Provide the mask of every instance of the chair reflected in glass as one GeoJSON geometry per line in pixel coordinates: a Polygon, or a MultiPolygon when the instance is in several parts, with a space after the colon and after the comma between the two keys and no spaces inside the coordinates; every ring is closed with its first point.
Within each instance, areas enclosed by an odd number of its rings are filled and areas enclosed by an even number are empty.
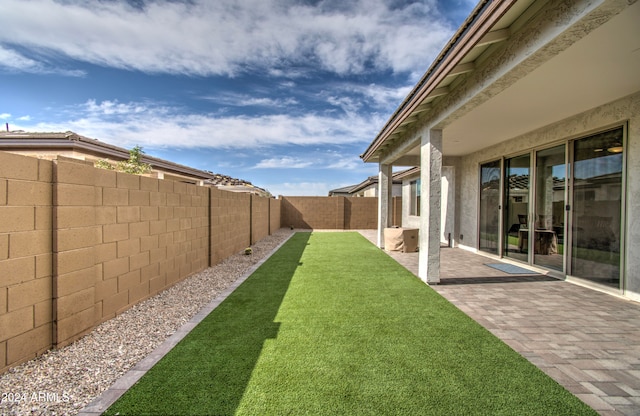
{"type": "MultiPolygon", "coordinates": [[[[550,223],[551,217],[539,215],[535,224],[534,235],[534,254],[551,255],[557,253],[557,235],[550,223]]],[[[518,215],[521,226],[518,231],[518,247],[521,252],[527,252],[528,246],[529,230],[527,224],[527,219],[526,215],[518,215]]]]}

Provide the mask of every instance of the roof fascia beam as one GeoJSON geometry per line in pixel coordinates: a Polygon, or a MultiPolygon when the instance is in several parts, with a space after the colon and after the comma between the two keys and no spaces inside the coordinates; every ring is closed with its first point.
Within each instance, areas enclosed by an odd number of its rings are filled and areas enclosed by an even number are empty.
{"type": "Polygon", "coordinates": [[[418,106],[414,112],[415,113],[419,113],[427,111],[432,108],[432,104],[430,103],[424,103],[419,106],[418,106]]]}
{"type": "Polygon", "coordinates": [[[402,126],[404,126],[413,123],[413,122],[417,121],[418,117],[416,114],[412,114],[411,116],[406,119],[405,120],[401,125],[402,126]]]}
{"type": "Polygon", "coordinates": [[[473,62],[467,62],[469,63],[465,63],[457,65],[449,72],[448,76],[455,76],[470,72],[474,70],[475,68],[475,63],[473,62]]]}
{"type": "Polygon", "coordinates": [[[415,147],[420,145],[420,136],[415,136],[408,137],[396,143],[390,148],[388,152],[381,153],[379,159],[379,163],[392,165],[396,163],[394,162],[399,159],[415,147]]]}
{"type": "Polygon", "coordinates": [[[426,98],[428,99],[432,99],[441,96],[448,94],[450,91],[449,87],[444,86],[446,87],[443,87],[437,88],[430,92],[426,98]]]}
{"type": "Polygon", "coordinates": [[[508,39],[511,34],[511,30],[508,28],[492,31],[483,36],[476,46],[484,46],[503,41],[508,39]]]}
{"type": "Polygon", "coordinates": [[[413,167],[420,166],[420,156],[416,155],[405,155],[394,161],[393,165],[396,166],[409,166],[413,167]]]}

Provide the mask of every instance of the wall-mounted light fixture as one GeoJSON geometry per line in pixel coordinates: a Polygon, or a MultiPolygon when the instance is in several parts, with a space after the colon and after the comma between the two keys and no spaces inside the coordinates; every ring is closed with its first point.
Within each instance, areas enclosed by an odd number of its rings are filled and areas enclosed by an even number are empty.
{"type": "Polygon", "coordinates": [[[621,145],[617,145],[617,144],[609,148],[607,148],[607,151],[610,153],[619,153],[623,152],[623,148],[621,145]]]}

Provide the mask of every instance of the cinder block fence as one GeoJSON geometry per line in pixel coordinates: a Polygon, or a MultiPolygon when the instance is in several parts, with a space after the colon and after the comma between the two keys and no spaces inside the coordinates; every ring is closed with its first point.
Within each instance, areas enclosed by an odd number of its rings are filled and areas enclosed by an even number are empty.
{"type": "Polygon", "coordinates": [[[264,198],[253,195],[94,168],[91,163],[64,157],[52,161],[0,152],[0,372],[37,356],[51,348],[68,345],[90,331],[96,326],[191,275],[213,265],[264,238],[282,226],[287,227],[325,229],[364,229],[377,227],[377,198],[299,197],[264,198]]]}
{"type": "Polygon", "coordinates": [[[52,161],[0,152],[0,372],[55,347],[67,345],[93,329],[97,325],[192,274],[218,262],[268,235],[280,227],[280,200],[222,191],[217,189],[99,169],[87,162],[61,157],[52,161]]]}
{"type": "Polygon", "coordinates": [[[0,153],[0,371],[4,371],[9,365],[23,361],[47,350],[52,346],[53,328],[53,252],[52,248],[53,198],[53,163],[46,161],[0,153]]]}
{"type": "Polygon", "coordinates": [[[377,225],[377,198],[370,197],[364,198],[339,197],[282,197],[282,211],[281,220],[282,226],[288,227],[314,229],[337,229],[342,230],[375,229],[377,225]]]}
{"type": "Polygon", "coordinates": [[[13,366],[33,358],[51,348],[68,345],[90,331],[96,326],[194,273],[204,269],[264,238],[281,227],[352,229],[377,227],[377,198],[322,197],[309,199],[302,197],[269,198],[94,168],[91,163],[64,157],[52,161],[0,152],[0,374],[13,366]]]}

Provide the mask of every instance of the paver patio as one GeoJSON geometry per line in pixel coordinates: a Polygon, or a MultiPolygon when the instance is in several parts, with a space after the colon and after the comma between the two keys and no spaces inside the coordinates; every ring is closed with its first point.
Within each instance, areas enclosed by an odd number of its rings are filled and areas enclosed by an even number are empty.
{"type": "MultiPolygon", "coordinates": [[[[570,391],[603,415],[640,415],[640,304],[568,282],[539,275],[511,275],[487,266],[486,263],[500,263],[494,259],[455,248],[441,248],[441,283],[431,287],[529,360],[570,391]]],[[[418,253],[386,252],[417,276],[418,253]]],[[[371,241],[375,242],[375,229],[360,232],[371,241]]]]}

